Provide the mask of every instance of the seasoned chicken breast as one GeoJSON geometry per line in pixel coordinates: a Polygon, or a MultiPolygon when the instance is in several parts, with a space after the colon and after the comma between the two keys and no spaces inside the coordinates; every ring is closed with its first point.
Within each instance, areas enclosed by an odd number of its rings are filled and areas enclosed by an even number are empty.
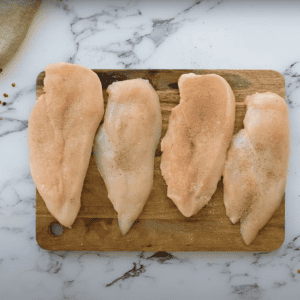
{"type": "Polygon", "coordinates": [[[235,98],[232,89],[225,79],[215,74],[205,75],[185,74],[180,77],[178,82],[180,95],[180,104],[173,109],[170,117],[168,130],[160,145],[163,152],[161,162],[161,168],[162,174],[168,186],[167,194],[172,200],[184,216],[189,217],[196,214],[201,208],[207,204],[216,190],[217,184],[221,177],[226,156],[226,152],[231,140],[234,128],[235,114],[235,98]]]}
{"type": "Polygon", "coordinates": [[[230,147],[224,169],[223,179],[224,187],[224,202],[226,209],[226,213],[232,223],[241,222],[241,232],[244,242],[248,245],[253,241],[258,233],[268,222],[280,204],[285,190],[286,180],[290,150],[290,141],[288,109],[285,100],[276,94],[268,92],[266,93],[257,93],[246,98],[247,110],[244,120],[244,129],[240,130],[234,137],[230,147]]]}
{"type": "Polygon", "coordinates": [[[119,226],[123,235],[127,233],[142,211],[152,189],[153,183],[153,175],[155,151],[159,141],[161,133],[162,119],[158,95],[147,80],[139,79],[132,79],[113,83],[108,87],[107,91],[109,95],[104,121],[96,135],[94,150],[97,166],[105,182],[108,192],[108,196],[118,214],[119,226]]]}
{"type": "Polygon", "coordinates": [[[39,97],[32,110],[29,121],[28,140],[31,173],[33,180],[49,211],[61,224],[68,227],[72,225],[80,209],[81,194],[84,180],[89,163],[95,134],[104,113],[104,108],[101,83],[97,75],[87,67],[65,63],[54,63],[45,68],[46,76],[44,80],[44,94],[39,97]]]}

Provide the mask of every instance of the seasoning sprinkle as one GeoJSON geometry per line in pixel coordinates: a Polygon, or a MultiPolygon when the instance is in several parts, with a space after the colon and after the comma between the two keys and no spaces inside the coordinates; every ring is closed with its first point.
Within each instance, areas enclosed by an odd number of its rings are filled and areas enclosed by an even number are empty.
{"type": "Polygon", "coordinates": [[[2,68],[0,68],[0,74],[2,72],[2,68]]]}
{"type": "Polygon", "coordinates": [[[1,121],[3,119],[1,118],[0,118],[1,121]]]}
{"type": "Polygon", "coordinates": [[[3,102],[3,106],[4,106],[8,103],[5,102],[3,102]]]}
{"type": "Polygon", "coordinates": [[[16,86],[15,83],[12,83],[12,86],[15,87],[16,86]]]}
{"type": "Polygon", "coordinates": [[[0,105],[2,103],[1,99],[0,101],[0,105]]]}
{"type": "Polygon", "coordinates": [[[8,94],[6,93],[3,94],[4,97],[8,97],[8,94]]]}
{"type": "Polygon", "coordinates": [[[300,273],[300,269],[298,269],[297,273],[300,273]]]}

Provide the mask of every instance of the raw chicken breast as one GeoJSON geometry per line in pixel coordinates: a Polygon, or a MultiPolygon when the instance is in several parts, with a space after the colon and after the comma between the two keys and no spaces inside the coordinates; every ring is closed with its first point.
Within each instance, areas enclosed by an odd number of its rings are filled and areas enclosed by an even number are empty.
{"type": "Polygon", "coordinates": [[[235,114],[235,98],[232,89],[225,79],[215,74],[205,75],[185,74],[180,77],[178,82],[180,94],[180,104],[173,109],[170,117],[168,130],[160,145],[163,152],[161,162],[161,168],[162,174],[168,186],[167,194],[173,201],[183,215],[189,217],[196,214],[201,208],[207,204],[216,190],[217,184],[221,177],[226,156],[226,152],[231,140],[234,128],[235,114]]]}
{"type": "Polygon", "coordinates": [[[109,96],[104,121],[96,135],[94,150],[97,166],[105,182],[108,192],[108,196],[118,214],[119,226],[123,235],[127,233],[142,211],[152,189],[153,183],[154,158],[157,145],[159,141],[161,133],[162,119],[158,95],[147,80],[137,79],[114,82],[107,90],[109,96]]]}
{"type": "Polygon", "coordinates": [[[226,213],[232,223],[241,222],[241,232],[244,242],[248,245],[252,242],[258,233],[266,224],[272,216],[280,204],[285,190],[286,178],[287,174],[290,149],[289,147],[290,140],[288,110],[284,99],[274,93],[269,92],[265,93],[257,93],[246,98],[247,110],[244,120],[244,129],[240,130],[234,137],[229,149],[225,164],[223,177],[224,189],[224,202],[226,209],[226,213]]]}
{"type": "Polygon", "coordinates": [[[28,141],[31,173],[33,180],[49,211],[61,224],[68,227],[72,225],[80,209],[81,194],[84,180],[89,163],[95,134],[104,113],[104,108],[101,83],[97,75],[87,67],[65,63],[55,63],[45,67],[46,75],[44,82],[44,89],[45,93],[38,98],[31,112],[29,123],[28,141]]]}

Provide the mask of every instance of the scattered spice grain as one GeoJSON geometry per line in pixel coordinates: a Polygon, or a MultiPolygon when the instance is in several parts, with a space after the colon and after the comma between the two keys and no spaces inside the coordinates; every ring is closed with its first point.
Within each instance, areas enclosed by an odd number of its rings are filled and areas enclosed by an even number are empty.
{"type": "Polygon", "coordinates": [[[3,106],[4,106],[8,103],[5,102],[3,102],[3,106]]]}
{"type": "Polygon", "coordinates": [[[2,68],[0,68],[0,74],[2,72],[2,68]]]}
{"type": "Polygon", "coordinates": [[[2,103],[1,99],[0,101],[0,105],[2,103]]]}
{"type": "Polygon", "coordinates": [[[12,86],[15,87],[16,86],[15,83],[12,83],[12,86]]]}
{"type": "Polygon", "coordinates": [[[4,97],[8,97],[8,94],[6,93],[3,94],[4,97]]]}
{"type": "Polygon", "coordinates": [[[297,273],[300,273],[300,269],[299,270],[298,268],[297,273]]]}

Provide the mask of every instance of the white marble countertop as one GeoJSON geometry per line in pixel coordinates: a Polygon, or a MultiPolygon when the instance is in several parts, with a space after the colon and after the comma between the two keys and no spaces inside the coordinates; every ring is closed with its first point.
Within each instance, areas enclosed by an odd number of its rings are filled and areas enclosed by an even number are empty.
{"type": "Polygon", "coordinates": [[[300,1],[194,1],[62,1],[43,1],[28,37],[14,62],[0,74],[0,100],[7,102],[6,106],[0,105],[0,207],[0,298],[4,300],[21,299],[27,300],[86,299],[291,299],[300,299],[300,274],[296,272],[300,267],[300,112],[300,1]],[[215,69],[272,69],[281,72],[285,76],[287,96],[290,110],[291,138],[291,155],[286,197],[286,211],[285,242],[279,250],[270,253],[176,252],[163,256],[159,253],[143,252],[59,252],[42,250],[36,242],[35,225],[35,187],[30,175],[27,144],[27,135],[29,114],[35,102],[36,76],[49,64],[56,62],[71,62],[93,68],[124,68],[215,69]],[[10,95],[7,99],[1,96],[4,92],[10,95]],[[11,85],[12,81],[16,83],[15,89],[11,85]]]}

